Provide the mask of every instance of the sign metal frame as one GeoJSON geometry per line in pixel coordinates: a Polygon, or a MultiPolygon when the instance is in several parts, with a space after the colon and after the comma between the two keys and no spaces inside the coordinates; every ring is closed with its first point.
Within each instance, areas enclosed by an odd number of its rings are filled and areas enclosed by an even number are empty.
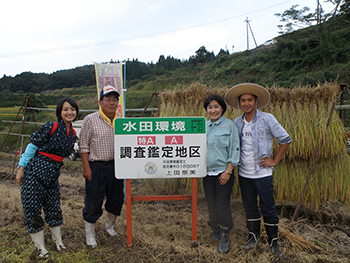
{"type": "Polygon", "coordinates": [[[143,122],[150,121],[156,121],[164,123],[167,119],[171,122],[182,120],[186,125],[191,125],[191,129],[176,130],[175,132],[171,131],[157,130],[159,131],[143,131],[142,135],[153,135],[160,136],[173,135],[193,136],[196,132],[200,133],[201,138],[198,140],[202,140],[203,155],[199,158],[205,158],[200,160],[200,174],[191,177],[189,173],[184,176],[168,177],[163,174],[159,177],[147,177],[150,178],[191,178],[192,184],[192,193],[185,195],[159,195],[137,196],[132,196],[131,191],[131,179],[145,179],[147,176],[136,177],[128,175],[124,175],[119,179],[125,179],[125,194],[127,226],[127,246],[132,248],[132,202],[139,201],[158,201],[181,200],[191,200],[192,204],[192,242],[197,242],[197,179],[205,176],[205,172],[203,172],[203,164],[206,170],[206,121],[204,117],[176,117],[162,118],[156,117],[158,118],[131,118],[115,119],[115,136],[120,136],[115,141],[115,152],[116,176],[118,179],[118,166],[123,162],[120,160],[116,160],[120,157],[118,154],[118,147],[120,147],[120,140],[118,141],[123,136],[136,136],[140,135],[140,131],[130,130],[132,134],[130,135],[125,135],[121,130],[124,126],[121,124],[128,122],[130,125],[132,120],[142,119],[143,122]],[[196,120],[199,124],[195,127],[197,125],[196,120]]]}

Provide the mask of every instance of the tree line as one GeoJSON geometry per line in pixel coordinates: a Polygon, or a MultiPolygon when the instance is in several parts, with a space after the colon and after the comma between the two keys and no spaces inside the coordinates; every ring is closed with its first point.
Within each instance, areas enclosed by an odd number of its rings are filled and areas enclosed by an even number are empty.
{"type": "MultiPolygon", "coordinates": [[[[157,62],[145,63],[134,59],[126,61],[126,83],[128,88],[138,83],[166,77],[168,84],[170,75],[177,76],[174,81],[181,79],[181,75],[188,81],[194,81],[194,73],[202,72],[201,68],[208,64],[211,69],[205,72],[206,76],[200,76],[200,79],[214,81],[219,80],[223,83],[232,83],[236,80],[250,80],[269,85],[276,84],[288,87],[298,82],[317,82],[322,78],[326,80],[334,79],[338,76],[347,81],[350,55],[349,36],[350,6],[350,0],[327,0],[334,4],[334,10],[330,13],[325,13],[318,0],[318,6],[315,12],[308,13],[310,9],[305,7],[299,10],[296,4],[281,14],[276,14],[285,26],[279,26],[281,35],[275,39],[274,50],[265,51],[261,50],[260,54],[252,56],[253,52],[229,54],[227,50],[221,49],[218,54],[208,51],[203,45],[195,53],[186,60],[182,60],[169,56],[160,55],[157,62]],[[304,29],[295,31],[294,27],[304,27],[304,29]],[[310,26],[313,22],[316,26],[310,26]],[[191,76],[187,75],[191,72],[191,76]]],[[[96,85],[94,65],[87,65],[71,69],[57,71],[51,74],[41,73],[24,72],[13,77],[4,75],[0,80],[0,90],[2,94],[9,93],[21,95],[29,93],[36,94],[48,90],[61,90],[67,88],[92,86],[96,85]]],[[[120,62],[111,60],[107,63],[113,63],[120,62]]],[[[0,106],[4,106],[2,101],[0,106]]]]}
{"type": "MultiPolygon", "coordinates": [[[[94,65],[86,65],[81,67],[77,67],[73,69],[55,71],[53,74],[40,73],[24,72],[13,77],[4,75],[0,80],[0,92],[25,93],[37,93],[48,90],[60,90],[66,88],[86,86],[91,86],[96,84],[95,76],[94,65]]],[[[160,55],[157,63],[146,63],[139,61],[136,59],[126,61],[126,80],[128,81],[141,79],[147,75],[161,75],[168,71],[174,70],[188,66],[193,66],[212,61],[224,55],[229,55],[229,52],[221,49],[217,56],[212,52],[207,51],[205,47],[203,46],[197,50],[195,55],[191,56],[188,60],[182,60],[169,56],[160,55]]],[[[115,63],[120,62],[111,60],[109,63],[115,63]]]]}

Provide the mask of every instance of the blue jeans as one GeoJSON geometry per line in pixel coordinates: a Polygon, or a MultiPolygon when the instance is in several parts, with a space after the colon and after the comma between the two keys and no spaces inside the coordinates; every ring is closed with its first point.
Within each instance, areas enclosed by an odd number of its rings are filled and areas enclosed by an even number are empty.
{"type": "Polygon", "coordinates": [[[90,223],[95,223],[102,214],[102,206],[105,196],[106,198],[105,207],[106,211],[115,215],[119,216],[122,208],[124,196],[123,187],[124,189],[124,180],[115,178],[114,162],[90,162],[90,166],[92,171],[92,179],[90,183],[86,178],[85,181],[85,193],[86,193],[84,202],[85,206],[83,210],[83,216],[84,220],[90,223]]]}
{"type": "Polygon", "coordinates": [[[230,202],[234,181],[234,174],[232,173],[228,182],[224,185],[220,185],[219,180],[221,174],[214,176],[207,176],[203,178],[203,185],[207,203],[208,207],[209,217],[208,225],[212,228],[219,226],[226,230],[231,230],[233,227],[233,222],[231,210],[230,206],[230,202]]]}
{"type": "Polygon", "coordinates": [[[239,182],[241,190],[241,194],[243,202],[246,212],[246,218],[251,219],[260,218],[262,213],[265,221],[266,219],[270,222],[278,222],[278,217],[275,210],[275,205],[273,185],[273,179],[272,174],[271,176],[255,179],[250,179],[239,176],[239,182]],[[257,197],[259,194],[259,205],[258,207],[257,197]],[[260,206],[261,213],[260,215],[259,207],[260,206]]]}

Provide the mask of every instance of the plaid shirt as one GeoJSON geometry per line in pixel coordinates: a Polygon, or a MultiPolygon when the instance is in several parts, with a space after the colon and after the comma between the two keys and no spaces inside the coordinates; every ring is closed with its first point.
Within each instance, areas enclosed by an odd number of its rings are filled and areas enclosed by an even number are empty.
{"type": "Polygon", "coordinates": [[[80,153],[89,153],[89,161],[108,161],[114,159],[114,130],[112,126],[101,116],[100,112],[96,112],[86,116],[84,119],[81,130],[79,141],[79,149],[80,153]]]}

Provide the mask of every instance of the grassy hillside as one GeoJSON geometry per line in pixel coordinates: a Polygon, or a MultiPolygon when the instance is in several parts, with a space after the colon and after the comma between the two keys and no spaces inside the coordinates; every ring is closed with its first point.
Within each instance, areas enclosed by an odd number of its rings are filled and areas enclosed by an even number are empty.
{"type": "MultiPolygon", "coordinates": [[[[187,86],[194,82],[198,82],[215,87],[226,87],[242,82],[255,82],[269,87],[274,86],[289,88],[297,86],[315,86],[320,83],[337,81],[350,83],[350,14],[337,17],[336,27],[331,27],[333,20],[322,26],[322,30],[317,26],[310,27],[276,37],[276,44],[267,46],[260,46],[252,50],[230,54],[222,50],[216,55],[206,51],[205,47],[198,48],[195,55],[184,61],[161,55],[158,62],[154,65],[136,60],[126,62],[127,74],[126,86],[128,90],[129,104],[128,108],[136,108],[144,106],[152,92],[178,87],[187,86]]],[[[74,90],[74,95],[80,94],[85,95],[85,88],[96,84],[93,65],[86,65],[75,69],[58,71],[51,74],[36,74],[29,72],[25,72],[13,77],[4,76],[0,81],[0,91],[14,93],[22,97],[25,93],[39,94],[45,104],[51,104],[57,97],[45,97],[43,91],[48,91],[51,95],[53,91],[76,87],[80,87],[74,90]]],[[[0,102],[0,106],[12,106],[10,102],[19,98],[12,97],[8,100],[0,102]]]]}
{"type": "MultiPolygon", "coordinates": [[[[321,37],[316,27],[311,27],[276,37],[276,44],[268,46],[260,46],[253,50],[230,54],[224,51],[215,56],[202,47],[197,51],[207,52],[207,60],[200,59],[198,52],[187,61],[182,62],[169,56],[165,59],[162,55],[156,64],[146,64],[137,60],[127,61],[126,104],[126,109],[144,108],[154,92],[162,92],[166,90],[177,90],[186,89],[193,83],[201,83],[210,88],[226,88],[242,82],[254,82],[269,87],[277,87],[288,88],[314,86],[327,82],[350,83],[350,15],[337,18],[337,26],[328,32],[326,27],[321,37]]],[[[48,105],[55,105],[59,99],[69,96],[75,99],[79,104],[81,109],[97,109],[96,92],[94,68],[91,64],[71,70],[58,71],[52,74],[37,74],[25,72],[14,77],[3,76],[0,80],[0,92],[8,95],[6,100],[0,100],[0,107],[6,107],[21,106],[26,94],[31,96],[31,106],[36,107],[44,107],[48,105]]],[[[1,122],[2,119],[13,120],[13,116],[9,118],[6,114],[17,114],[17,109],[11,112],[0,111],[0,131],[6,131],[11,124],[1,122]]],[[[53,117],[45,113],[36,112],[38,120],[45,121],[53,117]]],[[[154,108],[158,106],[154,98],[149,107],[154,108]]],[[[347,92],[345,95],[345,101],[349,100],[347,92]]],[[[32,120],[31,116],[27,116],[28,121],[32,120]]],[[[15,127],[14,132],[18,131],[19,127],[15,127]]],[[[83,113],[78,119],[84,118],[83,113]]],[[[0,134],[0,141],[4,138],[0,134]]]]}
{"type": "Polygon", "coordinates": [[[343,20],[344,23],[340,23],[338,28],[330,33],[327,39],[323,42],[309,34],[317,29],[310,28],[294,32],[277,38],[277,43],[273,46],[267,47],[261,46],[254,50],[236,53],[229,55],[219,57],[215,61],[193,66],[189,66],[173,71],[169,71],[159,76],[149,75],[140,80],[128,84],[131,89],[144,90],[159,90],[172,88],[198,81],[204,84],[218,87],[225,86],[230,86],[242,82],[255,82],[269,87],[274,86],[289,88],[297,86],[315,86],[320,83],[327,81],[331,82],[336,80],[348,83],[350,82],[350,23],[343,20]]]}

